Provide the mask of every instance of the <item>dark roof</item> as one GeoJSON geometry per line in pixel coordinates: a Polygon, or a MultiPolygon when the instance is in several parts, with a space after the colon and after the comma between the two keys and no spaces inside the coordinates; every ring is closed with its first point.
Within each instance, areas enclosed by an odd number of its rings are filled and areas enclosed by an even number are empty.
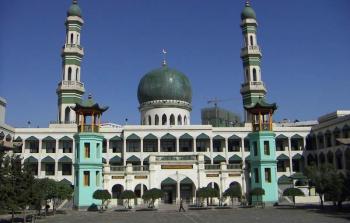
{"type": "Polygon", "coordinates": [[[254,103],[253,103],[249,105],[245,105],[244,108],[247,110],[252,110],[261,108],[262,109],[272,109],[273,111],[277,109],[277,107],[276,103],[270,103],[266,102],[265,98],[260,98],[259,100],[254,103]]]}
{"type": "Polygon", "coordinates": [[[33,136],[30,136],[30,137],[25,140],[27,141],[39,141],[39,139],[33,136]]]}
{"type": "Polygon", "coordinates": [[[235,154],[229,158],[229,161],[242,161],[242,158],[236,154],[235,154]]]}
{"type": "Polygon", "coordinates": [[[123,139],[119,136],[115,136],[111,138],[110,141],[122,141],[123,139]]]}
{"type": "Polygon", "coordinates": [[[111,164],[112,164],[116,163],[119,164],[123,162],[122,158],[117,155],[113,157],[109,160],[110,165],[111,164]]]}
{"type": "Polygon", "coordinates": [[[175,140],[176,138],[176,137],[168,133],[161,137],[162,140],[175,140]]]}
{"type": "Polygon", "coordinates": [[[67,156],[65,156],[61,157],[58,161],[58,162],[65,163],[72,163],[72,159],[67,156]]]}
{"type": "Polygon", "coordinates": [[[108,106],[101,106],[97,103],[94,102],[91,95],[89,95],[88,99],[81,102],[76,103],[74,107],[71,107],[71,109],[75,111],[81,110],[90,111],[88,110],[93,110],[97,111],[101,113],[105,112],[108,108],[108,106]]]}
{"type": "Polygon", "coordinates": [[[129,135],[126,140],[140,140],[140,137],[133,133],[134,134],[129,135]]]}
{"type": "Polygon", "coordinates": [[[226,162],[226,160],[223,156],[219,155],[215,156],[217,157],[214,157],[213,161],[226,162]]]}
{"type": "Polygon", "coordinates": [[[297,160],[303,159],[303,156],[300,154],[295,154],[292,158],[292,159],[297,160]]]}
{"type": "Polygon", "coordinates": [[[53,137],[49,136],[48,136],[44,138],[43,137],[42,141],[56,141],[53,137]]]}
{"type": "Polygon", "coordinates": [[[282,134],[281,134],[277,136],[276,139],[288,139],[288,137],[282,134]]]}
{"type": "Polygon", "coordinates": [[[193,181],[188,177],[184,178],[184,179],[180,181],[180,184],[193,184],[193,181]]]}
{"type": "Polygon", "coordinates": [[[38,161],[39,160],[32,156],[29,157],[24,160],[24,162],[31,163],[37,163],[38,161]]]}
{"type": "Polygon", "coordinates": [[[73,139],[67,136],[65,136],[59,139],[61,141],[72,141],[73,139]]]}
{"type": "Polygon", "coordinates": [[[140,162],[140,159],[134,155],[133,155],[127,159],[127,161],[132,162],[140,162]]]}
{"type": "Polygon", "coordinates": [[[180,135],[180,139],[187,140],[191,140],[194,138],[192,136],[187,133],[183,134],[181,137],[180,135]]]}
{"type": "Polygon", "coordinates": [[[225,138],[219,135],[215,135],[217,136],[213,137],[213,140],[224,140],[225,138]]]}
{"type": "Polygon", "coordinates": [[[46,156],[45,158],[40,161],[43,163],[53,163],[56,161],[50,156],[46,156]]]}
{"type": "Polygon", "coordinates": [[[210,139],[209,136],[203,133],[202,132],[199,136],[198,135],[196,139],[210,139]]]}
{"type": "Polygon", "coordinates": [[[228,138],[230,140],[241,140],[241,138],[240,137],[236,135],[233,135],[228,138]]]}
{"type": "Polygon", "coordinates": [[[173,179],[169,177],[167,178],[160,183],[164,185],[170,185],[178,183],[173,179]]]}
{"type": "Polygon", "coordinates": [[[158,138],[154,135],[151,133],[150,133],[144,137],[144,140],[157,140],[158,138]]]}
{"type": "Polygon", "coordinates": [[[277,158],[277,160],[283,160],[281,161],[285,160],[289,160],[289,157],[288,156],[284,154],[280,154],[277,158]]]}
{"type": "Polygon", "coordinates": [[[291,138],[298,139],[303,139],[303,137],[298,134],[293,135],[291,138]]]}
{"type": "Polygon", "coordinates": [[[170,68],[166,65],[165,65],[157,69],[151,71],[144,75],[140,81],[138,87],[138,99],[140,104],[151,101],[160,100],[177,100],[186,102],[191,103],[192,99],[192,91],[190,82],[186,75],[174,69],[170,68]]]}

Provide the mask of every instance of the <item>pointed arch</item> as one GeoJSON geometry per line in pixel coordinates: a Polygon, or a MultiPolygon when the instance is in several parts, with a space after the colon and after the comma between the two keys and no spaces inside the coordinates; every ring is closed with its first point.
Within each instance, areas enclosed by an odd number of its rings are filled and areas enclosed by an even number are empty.
{"type": "Polygon", "coordinates": [[[253,81],[257,81],[257,73],[256,68],[253,68],[253,81]]]}
{"type": "Polygon", "coordinates": [[[175,116],[172,114],[171,113],[170,120],[170,125],[175,125],[175,116]]]}
{"type": "Polygon", "coordinates": [[[184,125],[185,125],[189,124],[187,122],[187,116],[185,114],[184,119],[184,125]]]}
{"type": "Polygon", "coordinates": [[[73,44],[74,36],[73,38],[73,33],[71,33],[70,38],[70,44],[73,44]]]}
{"type": "Polygon", "coordinates": [[[177,122],[178,125],[182,125],[182,119],[181,115],[178,115],[177,122]]]}
{"type": "Polygon", "coordinates": [[[72,74],[72,68],[70,67],[68,67],[68,79],[67,77],[68,81],[71,81],[72,77],[71,78],[72,74]]]}
{"type": "Polygon", "coordinates": [[[68,105],[65,109],[65,115],[64,119],[65,123],[71,122],[70,121],[70,109],[68,105]]]}
{"type": "Polygon", "coordinates": [[[159,125],[159,116],[157,115],[155,115],[155,125],[159,125]]]}
{"type": "Polygon", "coordinates": [[[167,125],[167,118],[166,114],[163,114],[162,117],[162,125],[167,125]]]}
{"type": "Polygon", "coordinates": [[[79,68],[76,68],[76,75],[75,80],[78,81],[79,81],[79,68]]]}
{"type": "Polygon", "coordinates": [[[252,35],[250,35],[250,45],[253,46],[254,44],[254,39],[252,35]]]}
{"type": "Polygon", "coordinates": [[[150,114],[148,117],[148,125],[152,125],[152,122],[150,114]]]}

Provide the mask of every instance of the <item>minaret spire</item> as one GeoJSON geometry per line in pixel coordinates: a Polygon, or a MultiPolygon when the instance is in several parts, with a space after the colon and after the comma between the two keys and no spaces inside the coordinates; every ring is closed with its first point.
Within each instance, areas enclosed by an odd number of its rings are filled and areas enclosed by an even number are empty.
{"type": "MultiPolygon", "coordinates": [[[[265,97],[266,93],[266,89],[264,84],[262,80],[260,63],[261,63],[262,54],[259,47],[257,39],[257,28],[258,24],[256,20],[256,16],[255,12],[251,6],[249,1],[246,1],[245,6],[241,14],[241,24],[242,32],[244,40],[244,45],[241,51],[241,55],[243,66],[244,83],[243,83],[240,91],[243,99],[243,105],[246,106],[253,104],[260,99],[265,97]]],[[[245,111],[245,122],[251,122],[251,115],[245,111]]]]}
{"type": "Polygon", "coordinates": [[[56,92],[58,96],[58,123],[71,123],[76,121],[75,114],[70,108],[72,106],[76,103],[80,102],[85,91],[84,85],[81,81],[81,62],[84,55],[84,51],[80,43],[81,35],[81,29],[84,22],[82,18],[81,10],[78,4],[77,5],[77,0],[73,0],[71,5],[67,13],[67,18],[65,23],[66,27],[66,34],[65,43],[62,49],[61,55],[62,59],[62,77],[56,92]]]}

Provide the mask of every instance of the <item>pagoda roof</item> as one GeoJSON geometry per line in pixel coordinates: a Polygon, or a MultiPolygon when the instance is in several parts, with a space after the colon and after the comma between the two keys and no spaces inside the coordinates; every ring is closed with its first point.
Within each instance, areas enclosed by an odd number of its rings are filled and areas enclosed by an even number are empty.
{"type": "Polygon", "coordinates": [[[266,98],[260,98],[259,100],[254,103],[253,103],[249,105],[245,105],[244,108],[247,110],[264,109],[264,110],[266,109],[273,110],[273,111],[277,109],[277,107],[276,103],[269,103],[264,99],[266,98]]]}
{"type": "Polygon", "coordinates": [[[109,107],[107,106],[101,106],[93,100],[91,95],[89,95],[88,99],[81,102],[75,103],[77,104],[73,107],[70,108],[75,111],[84,110],[93,110],[101,112],[101,113],[106,111],[109,107]]]}

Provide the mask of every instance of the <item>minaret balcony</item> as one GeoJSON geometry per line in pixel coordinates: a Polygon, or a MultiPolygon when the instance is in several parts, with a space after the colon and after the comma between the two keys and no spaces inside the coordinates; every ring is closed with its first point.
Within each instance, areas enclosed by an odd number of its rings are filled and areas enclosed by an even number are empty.
{"type": "Polygon", "coordinates": [[[84,84],[80,82],[76,81],[62,81],[59,85],[57,90],[78,90],[83,92],[85,91],[84,86],[84,84]]]}
{"type": "Polygon", "coordinates": [[[251,46],[243,47],[241,50],[241,54],[240,56],[242,57],[250,55],[257,55],[262,56],[262,54],[260,50],[259,46],[258,46],[254,45],[256,46],[251,46]]]}
{"type": "Polygon", "coordinates": [[[241,94],[242,92],[253,91],[261,91],[266,92],[266,88],[264,83],[260,81],[253,81],[251,82],[245,83],[241,85],[241,94]]]}
{"type": "Polygon", "coordinates": [[[62,48],[62,54],[69,53],[67,54],[72,53],[78,53],[80,55],[84,55],[84,51],[82,47],[80,45],[76,44],[65,44],[62,48]]]}

